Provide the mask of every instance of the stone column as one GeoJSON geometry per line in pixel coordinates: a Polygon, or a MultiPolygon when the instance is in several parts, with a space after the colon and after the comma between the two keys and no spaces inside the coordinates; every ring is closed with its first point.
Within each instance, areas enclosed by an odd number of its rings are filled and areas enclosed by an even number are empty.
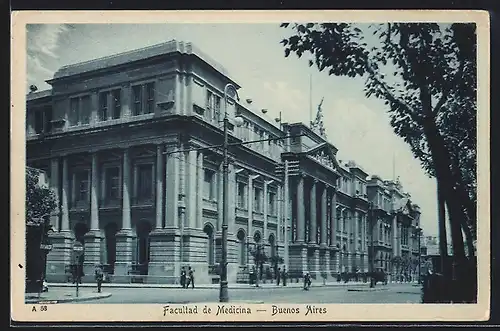
{"type": "Polygon", "coordinates": [[[123,195],[122,216],[122,229],[131,229],[131,223],[130,190],[131,186],[130,177],[130,161],[129,150],[128,148],[123,151],[123,179],[122,188],[123,192],[122,197],[123,195]]]}
{"type": "Polygon", "coordinates": [[[61,211],[61,231],[69,231],[69,210],[68,206],[69,200],[69,195],[70,191],[69,186],[68,161],[68,157],[64,155],[63,160],[62,183],[62,188],[61,211]]]}
{"type": "Polygon", "coordinates": [[[51,216],[51,224],[54,228],[55,231],[59,231],[59,227],[60,205],[60,198],[59,193],[60,189],[59,176],[59,158],[55,158],[51,159],[50,183],[51,188],[55,194],[55,198],[57,206],[55,210],[51,216]]]}
{"type": "Polygon", "coordinates": [[[164,173],[163,164],[164,166],[163,157],[163,145],[159,144],[161,145],[157,145],[156,168],[156,229],[163,229],[163,179],[164,173]]]}
{"type": "Polygon", "coordinates": [[[263,188],[263,243],[266,243],[268,239],[267,234],[267,230],[268,214],[267,216],[268,210],[268,183],[265,179],[264,181],[263,188]]]}
{"type": "Polygon", "coordinates": [[[321,224],[320,239],[320,243],[321,245],[326,247],[327,245],[327,191],[326,187],[322,187],[321,192],[321,224]]]}
{"type": "Polygon", "coordinates": [[[99,230],[99,216],[98,193],[99,188],[98,171],[98,158],[97,153],[93,153],[92,156],[91,179],[91,225],[90,229],[91,231],[95,230],[99,230]]]}
{"type": "Polygon", "coordinates": [[[178,147],[174,145],[166,146],[165,160],[163,160],[164,164],[165,183],[164,188],[165,201],[164,220],[164,228],[158,238],[160,249],[156,257],[160,263],[160,267],[158,271],[160,274],[170,278],[159,278],[159,282],[163,279],[168,282],[177,281],[181,266],[181,237],[179,209],[180,185],[181,174],[180,173],[180,164],[184,157],[183,154],[178,152],[178,147]]]}
{"type": "Polygon", "coordinates": [[[179,182],[180,177],[179,164],[179,158],[182,157],[182,153],[177,153],[177,147],[169,147],[165,159],[166,168],[165,173],[166,177],[165,182],[166,183],[165,188],[165,227],[172,229],[177,229],[179,225],[178,207],[180,183],[179,182]]]}
{"type": "Polygon", "coordinates": [[[123,201],[122,206],[122,226],[116,237],[116,251],[115,274],[114,279],[117,281],[129,282],[128,274],[129,266],[132,260],[132,240],[131,217],[131,205],[130,196],[131,184],[130,153],[129,148],[123,149],[122,192],[122,197],[123,201]]]}
{"type": "Polygon", "coordinates": [[[252,227],[253,219],[253,204],[254,200],[253,183],[253,179],[257,176],[249,175],[248,180],[248,192],[247,196],[248,200],[247,206],[248,204],[248,218],[247,231],[248,229],[247,238],[247,243],[250,244],[253,240],[252,231],[253,231],[252,227]]]}
{"type": "Polygon", "coordinates": [[[317,204],[316,197],[316,182],[314,179],[311,184],[310,191],[310,216],[309,223],[310,221],[309,232],[309,238],[308,242],[311,244],[315,244],[317,243],[316,239],[317,233],[317,217],[316,208],[317,204]]]}
{"type": "Polygon", "coordinates": [[[336,194],[335,190],[332,191],[331,204],[331,218],[330,222],[331,222],[330,230],[331,242],[331,246],[335,247],[337,243],[337,217],[336,213],[337,207],[336,198],[336,194]]]}
{"type": "Polygon", "coordinates": [[[197,182],[197,150],[192,150],[188,152],[188,158],[186,168],[188,169],[187,178],[187,196],[188,202],[187,206],[188,228],[196,228],[197,208],[196,201],[197,203],[197,194],[196,190],[197,182]]]}
{"type": "Polygon", "coordinates": [[[93,274],[95,265],[101,262],[101,245],[102,235],[99,226],[99,207],[98,200],[99,196],[98,193],[99,189],[98,170],[98,156],[96,152],[92,153],[91,174],[91,179],[90,220],[91,222],[90,227],[90,231],[86,233],[84,237],[85,245],[85,250],[84,273],[89,276],[89,279],[93,279],[93,274]]]}
{"type": "Polygon", "coordinates": [[[197,217],[196,228],[201,229],[203,228],[203,219],[202,221],[203,215],[202,217],[203,209],[203,190],[204,178],[203,157],[204,157],[202,152],[198,152],[197,159],[197,170],[198,174],[197,183],[197,217]]]}
{"type": "Polygon", "coordinates": [[[320,243],[321,252],[320,259],[320,268],[324,274],[324,277],[328,277],[330,273],[330,252],[328,248],[328,244],[327,239],[328,236],[327,231],[327,221],[328,223],[327,214],[328,214],[327,207],[327,195],[328,193],[326,185],[323,185],[321,191],[321,220],[320,243]]]}
{"type": "MultiPolygon", "coordinates": [[[[68,205],[69,201],[69,187],[68,164],[68,156],[63,156],[62,172],[61,195],[60,200],[61,204],[60,208],[61,222],[60,232],[53,232],[49,235],[54,248],[48,253],[47,258],[46,277],[48,282],[66,282],[65,270],[65,266],[71,264],[72,250],[73,234],[70,230],[69,219],[69,209],[68,205]]],[[[54,174],[59,166],[52,163],[52,173],[54,174]]],[[[51,175],[51,184],[55,185],[55,181],[58,176],[51,175]]],[[[58,223],[56,228],[59,228],[58,223]]],[[[57,221],[57,216],[55,218],[57,221]]]]}
{"type": "Polygon", "coordinates": [[[297,205],[297,221],[296,228],[297,238],[296,243],[305,243],[305,222],[304,199],[304,177],[299,176],[298,180],[297,189],[296,201],[297,205]]]}
{"type": "Polygon", "coordinates": [[[331,204],[331,218],[330,220],[331,224],[330,228],[330,232],[331,240],[330,259],[331,261],[333,256],[333,260],[333,271],[338,273],[339,263],[338,259],[339,255],[339,251],[336,247],[337,243],[337,213],[336,192],[335,188],[332,189],[331,204]]]}

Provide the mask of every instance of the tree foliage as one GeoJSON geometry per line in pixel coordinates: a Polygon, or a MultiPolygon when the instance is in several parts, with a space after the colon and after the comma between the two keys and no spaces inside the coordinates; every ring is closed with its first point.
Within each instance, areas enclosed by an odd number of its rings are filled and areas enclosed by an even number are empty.
{"type": "Polygon", "coordinates": [[[54,192],[48,188],[39,185],[39,171],[31,168],[26,168],[26,224],[44,224],[56,207],[56,198],[54,192]]]}
{"type": "Polygon", "coordinates": [[[364,91],[367,97],[376,97],[384,102],[390,117],[390,123],[396,134],[404,139],[429,176],[434,177],[443,188],[444,200],[448,208],[453,242],[457,256],[465,256],[462,237],[462,229],[466,236],[469,252],[476,237],[476,147],[476,33],[474,24],[395,23],[363,25],[343,23],[318,23],[296,24],[284,23],[280,26],[292,30],[292,35],[282,40],[286,58],[293,52],[300,58],[307,53],[310,67],[314,65],[321,71],[327,70],[329,75],[365,78],[364,91]]]}

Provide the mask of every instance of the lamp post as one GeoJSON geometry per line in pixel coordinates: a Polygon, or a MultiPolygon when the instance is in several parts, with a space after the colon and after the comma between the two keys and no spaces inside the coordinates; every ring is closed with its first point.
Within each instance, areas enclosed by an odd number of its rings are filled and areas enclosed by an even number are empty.
{"type": "Polygon", "coordinates": [[[374,252],[373,231],[374,226],[373,211],[373,202],[369,202],[369,213],[370,233],[370,249],[371,253],[370,260],[370,288],[374,288],[375,285],[374,280],[374,275],[375,277],[374,270],[374,252]]]}
{"type": "Polygon", "coordinates": [[[422,229],[419,227],[417,228],[418,240],[418,282],[420,285],[421,273],[421,233],[422,229]]]}
{"type": "MultiPolygon", "coordinates": [[[[228,172],[229,163],[228,158],[228,126],[229,122],[227,108],[227,99],[229,90],[233,91],[238,101],[239,99],[238,94],[235,86],[229,83],[224,86],[224,112],[223,129],[224,133],[223,152],[223,209],[222,232],[222,247],[221,270],[220,285],[219,302],[228,302],[228,292],[227,269],[227,258],[228,224],[229,203],[228,200],[229,185],[228,172]]],[[[242,121],[242,118],[235,118],[236,121],[242,121]]]]}

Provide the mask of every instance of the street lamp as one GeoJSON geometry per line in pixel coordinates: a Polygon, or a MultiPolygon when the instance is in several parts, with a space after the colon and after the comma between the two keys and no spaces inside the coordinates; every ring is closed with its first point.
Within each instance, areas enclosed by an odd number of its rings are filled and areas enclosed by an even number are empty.
{"type": "MultiPolygon", "coordinates": [[[[228,302],[228,292],[227,269],[227,254],[228,226],[228,215],[229,211],[228,196],[229,189],[228,168],[229,164],[228,157],[228,127],[229,121],[227,113],[227,102],[228,92],[231,90],[239,102],[239,97],[235,86],[229,83],[224,86],[224,113],[223,128],[224,132],[223,155],[223,209],[222,232],[222,247],[221,270],[220,285],[219,302],[228,302]]],[[[239,126],[243,124],[243,119],[240,117],[235,117],[235,124],[239,126]]]]}
{"type": "Polygon", "coordinates": [[[369,202],[369,212],[370,234],[370,248],[371,252],[370,265],[371,274],[370,281],[370,288],[374,288],[375,285],[374,280],[375,273],[374,270],[374,249],[373,232],[374,228],[373,209],[373,202],[369,202]]]}

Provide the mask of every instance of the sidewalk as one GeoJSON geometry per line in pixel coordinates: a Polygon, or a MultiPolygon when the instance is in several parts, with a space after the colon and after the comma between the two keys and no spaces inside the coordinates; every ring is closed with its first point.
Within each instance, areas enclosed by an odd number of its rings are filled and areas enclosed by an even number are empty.
{"type": "Polygon", "coordinates": [[[87,289],[79,289],[79,294],[77,298],[75,289],[58,289],[52,288],[47,292],[41,293],[39,298],[38,293],[29,293],[25,294],[25,304],[40,303],[59,303],[76,302],[94,300],[111,297],[111,293],[107,293],[103,292],[99,293],[94,289],[93,290],[87,289]]]}
{"type": "MultiPolygon", "coordinates": [[[[258,288],[254,285],[239,283],[232,283],[228,284],[228,288],[233,289],[252,289],[250,288],[258,289],[262,288],[267,289],[271,288],[275,289],[298,288],[303,288],[303,282],[295,283],[287,283],[287,286],[280,285],[278,286],[272,283],[259,283],[258,288]]],[[[152,284],[130,283],[105,283],[101,285],[103,289],[108,288],[170,288],[181,289],[180,285],[176,284],[152,284]]],[[[323,282],[313,282],[311,287],[354,287],[369,287],[369,282],[365,283],[361,282],[349,282],[347,283],[334,281],[336,282],[326,282],[324,285],[323,282]]],[[[201,289],[212,289],[219,288],[220,284],[196,284],[195,287],[201,289]]],[[[52,287],[75,287],[75,285],[71,283],[48,283],[49,289],[52,287]]],[[[96,287],[96,283],[84,283],[79,285],[80,288],[96,287]]]]}

